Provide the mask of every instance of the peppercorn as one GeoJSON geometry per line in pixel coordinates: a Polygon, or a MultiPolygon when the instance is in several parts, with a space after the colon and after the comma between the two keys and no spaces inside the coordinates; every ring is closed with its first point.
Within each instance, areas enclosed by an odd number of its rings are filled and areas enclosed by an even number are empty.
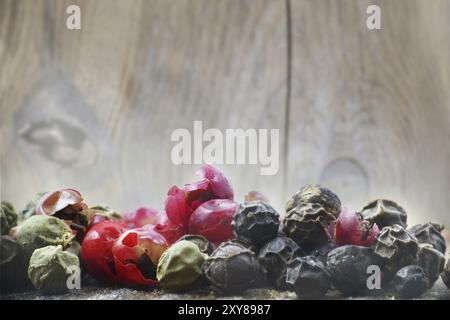
{"type": "Polygon", "coordinates": [[[282,237],[278,236],[264,245],[259,252],[258,256],[258,260],[268,279],[269,283],[281,289],[286,289],[286,271],[288,263],[295,258],[296,258],[305,254],[296,243],[291,239],[287,237],[282,237]]]}
{"type": "Polygon", "coordinates": [[[400,225],[395,224],[391,226],[383,228],[377,237],[373,246],[373,251],[377,262],[381,265],[382,269],[385,273],[386,279],[388,279],[395,274],[395,272],[405,266],[412,264],[416,264],[417,260],[417,255],[419,247],[417,239],[408,231],[400,225]]]}
{"type": "Polygon", "coordinates": [[[39,201],[36,207],[36,215],[46,215],[53,216],[62,220],[69,224],[69,226],[74,232],[76,241],[81,243],[88,227],[89,220],[88,216],[89,210],[80,193],[74,189],[60,189],[62,190],[57,190],[46,193],[39,201]]]}
{"type": "Polygon", "coordinates": [[[240,293],[248,289],[257,285],[260,278],[261,270],[256,257],[252,251],[246,248],[241,244],[233,241],[229,241],[221,244],[204,263],[202,267],[206,277],[218,290],[227,293],[240,293]]]}
{"type": "Polygon", "coordinates": [[[445,285],[450,289],[450,258],[447,262],[443,271],[441,274],[441,277],[445,285]]]}
{"type": "Polygon", "coordinates": [[[428,244],[419,244],[418,260],[418,264],[423,270],[428,278],[429,282],[429,286],[432,287],[439,278],[440,274],[443,272],[445,264],[445,257],[442,253],[435,249],[434,249],[432,245],[428,244]]]}
{"type": "Polygon", "coordinates": [[[92,217],[97,215],[101,216],[105,218],[105,220],[112,220],[117,219],[117,220],[122,218],[122,215],[118,212],[112,209],[107,206],[102,205],[99,205],[91,207],[87,210],[88,212],[88,218],[92,218],[92,217]]]}
{"type": "Polygon", "coordinates": [[[15,209],[12,204],[6,201],[1,201],[0,218],[0,224],[1,228],[0,233],[2,235],[7,235],[12,227],[16,226],[18,221],[18,215],[15,209]]]}
{"type": "Polygon", "coordinates": [[[1,292],[9,292],[26,290],[32,287],[27,276],[27,269],[28,265],[25,256],[24,251],[21,245],[11,237],[4,235],[6,236],[1,236],[0,243],[0,284],[1,292]]]}
{"type": "Polygon", "coordinates": [[[304,186],[287,202],[286,207],[286,212],[290,211],[296,207],[301,206],[312,203],[320,204],[327,212],[334,216],[334,220],[340,215],[341,209],[341,202],[338,196],[330,190],[317,184],[309,184],[304,186]]]}
{"type": "Polygon", "coordinates": [[[361,213],[364,219],[377,224],[380,229],[382,229],[387,226],[391,226],[395,224],[401,225],[402,227],[406,228],[407,224],[407,214],[405,210],[399,205],[395,202],[390,200],[381,199],[377,199],[368,203],[367,205],[363,207],[361,213]]]}
{"type": "Polygon", "coordinates": [[[73,237],[71,230],[62,220],[51,216],[39,215],[34,215],[22,223],[19,228],[17,235],[17,242],[22,245],[28,258],[32,255],[35,249],[41,248],[50,245],[62,245],[63,249],[69,247],[72,241],[73,237]]]}
{"type": "Polygon", "coordinates": [[[419,297],[427,290],[429,285],[428,280],[422,268],[416,265],[410,265],[402,268],[397,272],[393,280],[393,284],[396,290],[399,294],[402,297],[410,299],[419,297]]]}
{"type": "Polygon", "coordinates": [[[437,250],[444,254],[446,253],[446,248],[447,248],[445,240],[441,232],[445,228],[441,225],[430,222],[416,225],[409,230],[417,239],[419,243],[426,243],[430,244],[437,250]]]}
{"type": "Polygon", "coordinates": [[[312,251],[311,254],[313,256],[319,260],[324,264],[326,264],[328,253],[337,247],[336,245],[331,242],[329,242],[325,244],[312,251]]]}
{"type": "Polygon", "coordinates": [[[28,269],[28,275],[30,280],[36,288],[43,293],[47,294],[64,292],[68,289],[67,280],[78,268],[79,271],[79,260],[77,256],[69,252],[63,250],[62,246],[58,245],[59,246],[47,246],[42,248],[36,249],[31,257],[28,269]]]}
{"type": "Polygon", "coordinates": [[[202,253],[209,255],[213,252],[213,247],[211,243],[204,237],[200,235],[190,234],[186,234],[177,240],[177,242],[184,241],[188,241],[194,244],[199,248],[202,253]]]}
{"type": "Polygon", "coordinates": [[[323,297],[327,292],[330,286],[330,282],[323,263],[313,256],[302,257],[296,258],[289,263],[286,272],[286,282],[290,289],[296,292],[297,296],[304,299],[311,299],[323,297]]]}
{"type": "Polygon", "coordinates": [[[360,291],[365,288],[368,275],[367,272],[368,267],[373,264],[373,258],[369,248],[355,245],[345,245],[332,250],[328,255],[326,268],[332,283],[335,288],[345,295],[352,295],[360,291]]]}
{"type": "Polygon", "coordinates": [[[39,201],[47,192],[40,192],[35,195],[33,199],[27,202],[26,206],[22,209],[21,209],[19,213],[20,217],[21,220],[25,220],[36,214],[36,207],[39,201]]]}
{"type": "Polygon", "coordinates": [[[261,201],[254,201],[250,202],[246,202],[240,205],[232,220],[232,228],[238,239],[243,239],[258,248],[259,248],[268,241],[276,237],[280,223],[279,220],[279,214],[269,205],[261,201]]]}
{"type": "Polygon", "coordinates": [[[169,291],[184,291],[197,285],[203,274],[201,267],[207,257],[207,255],[201,252],[198,246],[189,241],[183,240],[175,243],[164,252],[159,261],[157,268],[157,278],[163,288],[169,291]]]}
{"type": "Polygon", "coordinates": [[[72,241],[70,245],[64,250],[71,253],[77,256],[78,257],[80,257],[81,251],[81,247],[80,243],[76,242],[77,241],[72,241]]]}
{"type": "Polygon", "coordinates": [[[299,245],[305,251],[310,252],[318,247],[327,243],[330,241],[327,229],[329,224],[334,221],[335,217],[323,207],[319,204],[309,203],[305,205],[296,207],[287,213],[283,223],[283,231],[299,245]]]}

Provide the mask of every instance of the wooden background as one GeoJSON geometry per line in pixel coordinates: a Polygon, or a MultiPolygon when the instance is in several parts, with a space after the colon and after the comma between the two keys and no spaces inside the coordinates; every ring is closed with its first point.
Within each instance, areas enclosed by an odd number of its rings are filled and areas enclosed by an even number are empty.
{"type": "Polygon", "coordinates": [[[204,128],[280,128],[280,172],[274,176],[259,176],[259,166],[230,165],[220,166],[231,179],[239,201],[248,190],[256,189],[268,194],[278,210],[300,185],[310,182],[323,183],[337,192],[347,207],[358,209],[371,198],[386,197],[396,200],[408,210],[411,223],[426,220],[436,220],[450,225],[450,0],[371,0],[172,0],[85,0],[55,1],[0,0],[0,65],[1,197],[21,206],[37,192],[67,186],[78,188],[90,204],[106,203],[119,210],[129,210],[146,203],[162,209],[166,191],[172,185],[194,181],[194,166],[175,166],[170,162],[171,134],[175,128],[192,128],[194,120],[202,120],[204,128]],[[371,31],[366,28],[366,9],[369,4],[379,4],[382,11],[382,30],[371,31]],[[78,3],[82,12],[82,30],[66,30],[66,6],[78,3]]]}

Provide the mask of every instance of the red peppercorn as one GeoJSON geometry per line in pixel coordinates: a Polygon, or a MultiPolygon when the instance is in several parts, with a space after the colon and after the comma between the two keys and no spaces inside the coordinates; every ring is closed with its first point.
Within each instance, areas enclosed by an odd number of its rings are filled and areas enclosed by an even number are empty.
{"type": "Polygon", "coordinates": [[[112,247],[116,239],[126,230],[120,223],[112,221],[104,221],[95,225],[88,231],[83,240],[81,250],[81,258],[89,273],[97,280],[112,283],[117,283],[118,281],[112,251],[112,247]]]}
{"type": "Polygon", "coordinates": [[[166,239],[152,228],[143,227],[129,230],[122,234],[115,242],[112,249],[114,260],[118,278],[121,283],[128,286],[154,286],[158,284],[156,280],[156,268],[160,258],[168,246],[166,239]]]}
{"type": "Polygon", "coordinates": [[[194,234],[202,235],[210,241],[214,243],[219,243],[230,240],[235,238],[232,228],[231,223],[234,215],[239,206],[237,203],[232,200],[224,199],[214,199],[204,203],[193,212],[190,218],[189,225],[189,233],[194,234]]]}
{"type": "Polygon", "coordinates": [[[227,178],[216,168],[210,165],[204,165],[201,169],[197,171],[197,174],[201,176],[202,180],[186,185],[180,188],[175,186],[169,189],[165,204],[165,208],[167,215],[171,221],[184,227],[188,226],[191,214],[202,204],[207,201],[213,199],[233,199],[233,191],[227,178]]]}

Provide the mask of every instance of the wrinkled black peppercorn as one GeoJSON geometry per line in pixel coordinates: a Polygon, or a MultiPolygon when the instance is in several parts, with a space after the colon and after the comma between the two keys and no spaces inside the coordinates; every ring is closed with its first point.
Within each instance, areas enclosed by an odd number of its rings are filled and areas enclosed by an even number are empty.
{"type": "Polygon", "coordinates": [[[417,239],[408,231],[400,225],[393,225],[382,229],[376,239],[373,248],[374,255],[377,261],[381,266],[385,274],[386,278],[390,278],[398,270],[407,265],[416,264],[417,260],[417,255],[419,247],[417,239]]]}
{"type": "Polygon", "coordinates": [[[396,224],[400,225],[405,228],[407,224],[407,213],[403,208],[393,201],[389,200],[382,199],[378,199],[373,201],[369,203],[362,209],[361,213],[364,219],[377,224],[380,229],[389,226],[396,224]]]}
{"type": "Polygon", "coordinates": [[[299,298],[310,299],[323,297],[327,292],[330,286],[330,282],[323,263],[316,258],[311,256],[307,256],[305,257],[297,258],[291,261],[288,265],[286,273],[286,282],[289,288],[296,292],[296,293],[299,298]]]}
{"type": "Polygon", "coordinates": [[[185,240],[194,243],[199,248],[201,252],[210,255],[213,251],[213,247],[211,243],[204,237],[200,235],[188,234],[186,234],[178,239],[177,242],[185,240]]]}
{"type": "Polygon", "coordinates": [[[444,269],[445,263],[445,257],[442,253],[435,249],[434,249],[432,245],[428,244],[422,244],[419,246],[418,259],[418,264],[423,270],[428,278],[430,287],[432,287],[437,280],[438,280],[440,275],[444,269]]]}
{"type": "Polygon", "coordinates": [[[283,223],[283,231],[299,245],[303,249],[308,252],[309,252],[329,242],[330,241],[327,229],[329,224],[335,220],[334,215],[325,210],[320,204],[308,204],[307,205],[295,207],[287,213],[283,223]]]}
{"type": "Polygon", "coordinates": [[[289,262],[295,258],[304,255],[303,251],[300,248],[292,239],[285,237],[280,237],[278,236],[264,245],[259,252],[258,259],[263,270],[266,273],[269,283],[281,289],[287,289],[286,284],[286,269],[289,262]]]}
{"type": "Polygon", "coordinates": [[[279,214],[269,205],[260,201],[254,201],[241,204],[235,215],[233,216],[232,227],[238,239],[242,239],[258,248],[259,248],[277,235],[280,222],[279,221],[279,214]]]}
{"type": "Polygon", "coordinates": [[[446,253],[446,248],[447,248],[446,244],[445,239],[441,233],[443,226],[435,223],[428,222],[428,223],[416,225],[412,227],[409,231],[416,237],[419,243],[426,243],[430,244],[437,250],[444,254],[446,253]]]}
{"type": "Polygon", "coordinates": [[[450,289],[450,259],[448,259],[446,264],[442,273],[441,272],[441,277],[445,285],[450,289]]]}
{"type": "Polygon", "coordinates": [[[313,251],[312,250],[311,255],[315,257],[321,261],[322,263],[326,264],[328,253],[337,247],[336,245],[330,242],[327,243],[319,247],[313,251]]]}
{"type": "Polygon", "coordinates": [[[326,188],[316,184],[311,184],[303,186],[287,203],[286,206],[286,212],[290,211],[294,208],[299,206],[303,206],[311,203],[320,205],[329,213],[334,216],[334,220],[338,217],[341,211],[341,202],[338,196],[330,190],[326,188]]]}
{"type": "Polygon", "coordinates": [[[344,245],[333,250],[328,254],[327,263],[327,271],[330,277],[332,283],[335,288],[345,295],[352,295],[365,288],[368,275],[367,272],[368,267],[373,264],[373,259],[369,248],[352,245],[344,245]]]}
{"type": "Polygon", "coordinates": [[[239,243],[233,241],[229,241],[221,244],[204,263],[202,267],[206,277],[213,285],[221,291],[227,293],[239,293],[257,285],[260,279],[261,271],[258,261],[254,253],[239,243]]]}
{"type": "Polygon", "coordinates": [[[422,268],[416,265],[410,265],[404,267],[397,272],[393,280],[393,284],[396,290],[402,298],[415,298],[419,297],[427,290],[429,285],[428,280],[425,273],[422,268]]]}

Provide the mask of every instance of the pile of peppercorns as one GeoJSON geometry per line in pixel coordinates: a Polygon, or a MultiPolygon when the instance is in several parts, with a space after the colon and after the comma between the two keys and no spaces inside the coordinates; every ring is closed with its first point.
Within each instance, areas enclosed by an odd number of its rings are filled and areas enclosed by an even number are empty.
{"type": "Polygon", "coordinates": [[[3,201],[1,208],[1,247],[0,268],[2,292],[27,290],[34,287],[44,294],[60,293],[68,290],[68,282],[76,269],[80,270],[83,279],[90,276],[101,282],[114,285],[142,288],[160,287],[170,292],[183,292],[209,286],[221,294],[242,294],[246,289],[261,287],[295,291],[298,297],[307,299],[324,297],[330,290],[336,290],[347,296],[367,292],[368,270],[375,265],[380,270],[382,287],[396,292],[400,297],[411,298],[418,297],[431,287],[441,275],[445,285],[450,286],[450,262],[445,263],[446,244],[441,232],[444,227],[433,223],[419,224],[407,230],[407,215],[404,209],[393,201],[380,199],[370,202],[359,212],[342,211],[340,199],[330,190],[319,185],[307,185],[300,189],[286,205],[286,214],[283,221],[264,195],[257,192],[249,193],[242,204],[235,203],[231,185],[222,172],[210,165],[204,165],[198,172],[200,180],[180,187],[174,186],[168,191],[164,211],[145,207],[121,215],[105,206],[88,207],[80,193],[73,189],[63,189],[40,194],[18,214],[10,203],[3,201]]]}

